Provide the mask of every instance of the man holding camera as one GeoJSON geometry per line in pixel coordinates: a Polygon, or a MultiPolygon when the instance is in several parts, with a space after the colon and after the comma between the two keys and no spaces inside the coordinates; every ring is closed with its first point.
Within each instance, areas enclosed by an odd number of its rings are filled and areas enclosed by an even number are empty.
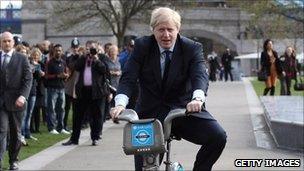
{"type": "Polygon", "coordinates": [[[75,107],[76,107],[73,125],[73,131],[70,140],[62,144],[66,146],[69,145],[76,145],[78,144],[81,128],[81,124],[85,114],[89,114],[90,116],[91,137],[93,146],[97,145],[97,141],[100,137],[99,138],[99,133],[103,125],[102,121],[104,116],[104,112],[102,104],[104,103],[106,95],[108,94],[107,90],[105,86],[105,79],[104,77],[106,70],[104,63],[100,61],[97,51],[97,45],[95,42],[88,44],[87,49],[89,50],[88,54],[81,57],[76,61],[75,66],[75,70],[79,72],[79,78],[76,84],[76,101],[75,107]]]}

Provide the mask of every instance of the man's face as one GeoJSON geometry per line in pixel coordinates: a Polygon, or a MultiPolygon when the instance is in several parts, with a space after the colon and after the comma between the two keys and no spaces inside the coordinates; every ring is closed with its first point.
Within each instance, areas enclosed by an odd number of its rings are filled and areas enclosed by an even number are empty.
{"type": "Polygon", "coordinates": [[[54,50],[54,52],[55,58],[59,59],[61,57],[63,53],[62,47],[56,47],[54,50]]]}
{"type": "Polygon", "coordinates": [[[1,39],[1,47],[3,51],[7,53],[8,52],[13,49],[14,45],[13,35],[10,33],[6,32],[2,34],[1,39]]]}
{"type": "Polygon", "coordinates": [[[176,40],[177,36],[177,35],[179,32],[179,30],[172,21],[168,21],[170,22],[164,22],[159,24],[153,29],[153,33],[158,43],[161,47],[165,49],[170,49],[168,48],[172,47],[176,40]]]}
{"type": "Polygon", "coordinates": [[[116,48],[109,48],[109,57],[113,59],[116,59],[118,54],[118,49],[116,48]]]}
{"type": "Polygon", "coordinates": [[[134,50],[134,45],[130,45],[130,43],[127,47],[127,49],[130,53],[131,52],[134,50]]]}
{"type": "Polygon", "coordinates": [[[49,50],[50,42],[46,40],[41,43],[43,44],[41,44],[44,51],[48,51],[49,50]]]}
{"type": "Polygon", "coordinates": [[[77,47],[72,47],[72,50],[73,54],[78,54],[79,49],[78,45],[77,47]]]}

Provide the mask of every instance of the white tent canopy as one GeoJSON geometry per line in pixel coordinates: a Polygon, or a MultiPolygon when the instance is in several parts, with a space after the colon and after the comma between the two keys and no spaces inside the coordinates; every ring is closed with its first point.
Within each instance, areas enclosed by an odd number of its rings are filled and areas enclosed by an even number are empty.
{"type": "Polygon", "coordinates": [[[247,54],[236,56],[235,59],[253,59],[260,58],[260,52],[259,54],[257,53],[249,53],[251,54],[247,54]]]}
{"type": "Polygon", "coordinates": [[[299,54],[298,53],[296,57],[300,62],[304,62],[303,52],[299,54]]]}

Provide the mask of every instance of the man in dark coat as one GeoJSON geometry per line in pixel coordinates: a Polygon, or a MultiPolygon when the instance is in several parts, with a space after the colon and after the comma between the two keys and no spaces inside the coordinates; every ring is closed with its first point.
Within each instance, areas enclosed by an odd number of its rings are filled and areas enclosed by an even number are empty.
{"type": "Polygon", "coordinates": [[[225,53],[223,54],[222,59],[222,64],[224,67],[225,81],[229,80],[228,79],[228,73],[230,77],[231,82],[232,80],[233,82],[233,76],[231,72],[232,68],[231,63],[233,59],[233,57],[230,52],[230,49],[227,48],[225,53]]]}
{"type": "Polygon", "coordinates": [[[26,105],[26,100],[29,95],[32,83],[32,74],[29,62],[26,56],[20,53],[14,51],[14,42],[13,35],[9,32],[3,32],[0,38],[2,52],[0,52],[1,63],[0,74],[0,171],[2,168],[2,163],[4,152],[6,151],[7,141],[7,134],[10,127],[9,136],[9,145],[8,150],[9,158],[10,170],[17,170],[18,166],[17,162],[18,160],[18,156],[21,146],[21,123],[23,115],[24,110],[26,105]]]}
{"type": "Polygon", "coordinates": [[[100,60],[97,53],[97,43],[91,43],[89,49],[90,53],[83,56],[78,59],[75,64],[75,70],[79,72],[79,76],[78,80],[76,84],[76,91],[75,114],[73,124],[73,128],[72,135],[69,141],[62,144],[65,145],[77,145],[78,143],[81,130],[81,124],[83,119],[86,114],[89,114],[90,116],[91,138],[93,146],[97,145],[98,139],[100,139],[100,132],[102,132],[104,112],[104,102],[108,93],[107,87],[105,82],[105,78],[106,66],[100,60]]]}
{"type": "MultiPolygon", "coordinates": [[[[208,77],[204,63],[201,44],[179,35],[181,17],[177,12],[169,8],[157,8],[152,13],[150,25],[154,35],[139,38],[135,42],[134,50],[125,67],[119,85],[117,94],[115,98],[115,107],[111,109],[111,115],[114,120],[124,110],[132,93],[133,87],[136,83],[137,79],[139,80],[140,90],[139,97],[136,109],[140,119],[147,118],[158,118],[162,123],[170,110],[177,108],[185,108],[190,112],[199,112],[199,117],[190,116],[178,118],[173,121],[172,132],[176,135],[193,143],[202,145],[197,155],[193,170],[210,170],[220,155],[226,144],[226,133],[210,113],[203,108],[208,87],[208,77]]],[[[141,156],[135,156],[135,170],[141,170],[143,163],[141,156]]]]}

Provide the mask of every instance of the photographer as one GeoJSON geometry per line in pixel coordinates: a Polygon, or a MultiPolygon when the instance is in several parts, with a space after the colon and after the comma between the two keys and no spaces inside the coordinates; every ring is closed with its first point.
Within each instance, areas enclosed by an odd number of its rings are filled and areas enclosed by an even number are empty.
{"type": "Polygon", "coordinates": [[[76,109],[75,112],[72,135],[69,141],[62,144],[65,145],[76,145],[78,144],[81,128],[81,124],[83,119],[86,114],[88,114],[90,119],[91,137],[93,147],[96,145],[99,138],[99,131],[101,130],[103,122],[102,122],[104,114],[103,106],[106,96],[108,92],[104,86],[104,74],[106,70],[105,65],[99,59],[97,53],[97,44],[94,42],[88,44],[87,48],[89,51],[89,53],[79,58],[76,62],[75,66],[75,70],[79,72],[79,78],[76,84],[76,96],[77,96],[75,104],[76,109]]]}

